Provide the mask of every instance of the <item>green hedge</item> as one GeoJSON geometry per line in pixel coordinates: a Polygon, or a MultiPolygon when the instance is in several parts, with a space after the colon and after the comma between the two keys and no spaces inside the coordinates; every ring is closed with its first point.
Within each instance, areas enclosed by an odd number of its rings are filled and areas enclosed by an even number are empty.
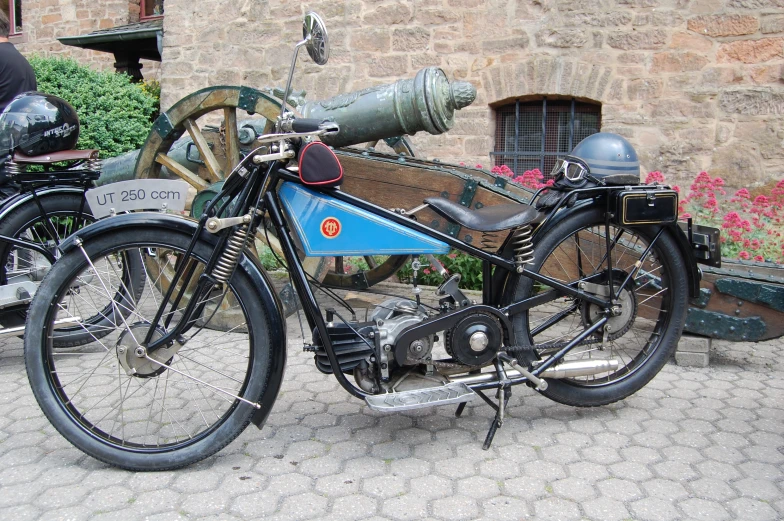
{"type": "Polygon", "coordinates": [[[39,91],[61,97],[70,103],[77,112],[81,125],[78,147],[84,149],[99,149],[101,157],[112,157],[128,151],[140,148],[146,139],[160,103],[153,90],[131,82],[129,75],[97,71],[79,64],[74,59],[33,56],[29,61],[35,70],[39,91]]]}

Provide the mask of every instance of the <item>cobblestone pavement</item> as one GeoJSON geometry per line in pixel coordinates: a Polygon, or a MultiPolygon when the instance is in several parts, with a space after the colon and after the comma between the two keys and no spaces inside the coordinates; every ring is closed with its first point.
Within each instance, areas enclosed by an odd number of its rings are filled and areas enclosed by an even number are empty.
{"type": "Polygon", "coordinates": [[[461,419],[454,418],[454,406],[385,415],[374,413],[313,367],[312,356],[300,351],[291,322],[289,364],[283,390],[263,430],[251,427],[219,454],[184,470],[158,473],[134,473],[111,468],[79,452],[57,434],[42,415],[28,387],[19,338],[0,341],[0,519],[172,520],[177,519],[437,519],[656,520],[776,520],[784,516],[784,339],[755,344],[714,342],[709,369],[687,369],[669,363],[645,389],[618,404],[592,409],[577,409],[555,404],[525,388],[515,388],[507,420],[489,451],[480,450],[493,411],[479,400],[469,405],[461,419]]]}

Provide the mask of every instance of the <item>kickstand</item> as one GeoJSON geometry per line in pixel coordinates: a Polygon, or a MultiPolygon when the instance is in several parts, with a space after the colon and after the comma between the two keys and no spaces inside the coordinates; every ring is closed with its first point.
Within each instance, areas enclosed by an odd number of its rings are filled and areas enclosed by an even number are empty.
{"type": "Polygon", "coordinates": [[[495,417],[492,421],[483,446],[483,450],[489,450],[497,430],[503,425],[506,406],[512,394],[511,388],[511,384],[503,368],[501,361],[497,358],[495,361],[495,367],[499,377],[500,385],[497,389],[496,393],[497,405],[480,390],[474,390],[478,395],[496,411],[495,417]]]}
{"type": "Polygon", "coordinates": [[[492,422],[483,445],[483,450],[489,450],[497,430],[503,425],[505,410],[512,393],[511,386],[507,385],[497,390],[496,397],[498,401],[497,405],[480,390],[474,391],[497,412],[492,422]]]}

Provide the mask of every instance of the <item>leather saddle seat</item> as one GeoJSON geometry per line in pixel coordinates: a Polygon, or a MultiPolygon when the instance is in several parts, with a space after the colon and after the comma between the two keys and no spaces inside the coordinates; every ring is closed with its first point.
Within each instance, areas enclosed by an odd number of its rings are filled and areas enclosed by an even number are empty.
{"type": "Polygon", "coordinates": [[[489,206],[474,210],[468,208],[444,198],[436,197],[431,197],[424,200],[432,209],[445,218],[464,227],[483,232],[493,232],[516,228],[536,221],[541,214],[535,207],[525,204],[508,204],[489,206]]]}
{"type": "Polygon", "coordinates": [[[38,156],[28,156],[16,150],[13,155],[13,161],[20,164],[50,164],[58,162],[62,162],[82,160],[97,159],[100,151],[91,149],[85,150],[68,150],[53,152],[38,156]]]}

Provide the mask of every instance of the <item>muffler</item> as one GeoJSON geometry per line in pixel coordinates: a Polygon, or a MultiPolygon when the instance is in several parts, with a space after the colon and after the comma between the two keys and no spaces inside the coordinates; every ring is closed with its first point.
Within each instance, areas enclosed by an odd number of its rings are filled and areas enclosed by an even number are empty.
{"type": "MultiPolygon", "coordinates": [[[[542,372],[538,377],[546,379],[559,379],[583,376],[590,376],[616,370],[620,365],[618,359],[611,359],[609,360],[588,360],[568,362],[561,363],[542,372]]],[[[450,377],[450,381],[463,383],[469,386],[491,382],[498,379],[495,371],[472,375],[450,377]]],[[[510,379],[516,379],[522,376],[519,371],[513,369],[509,369],[505,372],[510,379]]]]}

